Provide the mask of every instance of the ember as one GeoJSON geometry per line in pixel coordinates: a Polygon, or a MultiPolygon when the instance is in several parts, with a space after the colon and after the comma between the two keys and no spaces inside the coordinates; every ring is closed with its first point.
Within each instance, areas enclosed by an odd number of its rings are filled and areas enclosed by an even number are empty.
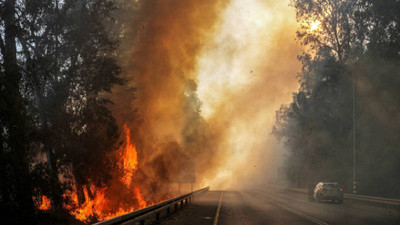
{"type": "Polygon", "coordinates": [[[41,198],[41,203],[38,208],[41,210],[49,210],[51,207],[51,202],[49,198],[47,196],[43,195],[41,198]]]}

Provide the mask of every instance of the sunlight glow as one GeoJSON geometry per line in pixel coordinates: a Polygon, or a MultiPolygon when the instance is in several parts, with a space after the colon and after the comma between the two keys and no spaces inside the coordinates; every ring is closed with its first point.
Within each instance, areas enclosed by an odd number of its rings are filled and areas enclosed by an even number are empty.
{"type": "Polygon", "coordinates": [[[265,47],[273,33],[272,28],[272,19],[270,9],[260,0],[252,0],[248,1],[232,0],[222,17],[222,22],[220,26],[216,27],[218,31],[212,43],[205,47],[202,55],[199,59],[198,72],[199,85],[198,94],[202,102],[202,116],[206,118],[210,117],[215,111],[215,106],[218,106],[223,100],[222,98],[227,90],[238,91],[250,82],[253,75],[251,72],[257,65],[257,59],[263,56],[265,47]]]}
{"type": "Polygon", "coordinates": [[[312,23],[311,22],[311,26],[310,30],[311,32],[316,30],[320,28],[319,27],[321,23],[321,22],[317,20],[315,21],[312,23]]]}

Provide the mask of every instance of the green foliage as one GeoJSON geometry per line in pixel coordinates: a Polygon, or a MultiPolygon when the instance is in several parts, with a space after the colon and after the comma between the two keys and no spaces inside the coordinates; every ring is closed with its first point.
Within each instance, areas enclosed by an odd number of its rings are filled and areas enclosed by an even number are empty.
{"type": "MultiPolygon", "coordinates": [[[[111,35],[110,23],[114,23],[114,12],[117,8],[117,1],[107,0],[73,0],[19,1],[8,0],[0,2],[0,160],[1,187],[0,194],[1,212],[33,212],[32,196],[46,195],[52,198],[53,209],[61,209],[63,192],[71,183],[71,173],[81,185],[90,181],[99,186],[103,185],[109,178],[112,164],[109,160],[108,153],[114,150],[119,134],[117,125],[106,105],[111,103],[104,95],[111,90],[113,86],[123,84],[123,80],[119,78],[120,70],[116,60],[118,45],[117,35],[111,35]],[[60,174],[65,177],[60,180],[60,174]]],[[[121,31],[114,26],[113,31],[121,31]]]]}

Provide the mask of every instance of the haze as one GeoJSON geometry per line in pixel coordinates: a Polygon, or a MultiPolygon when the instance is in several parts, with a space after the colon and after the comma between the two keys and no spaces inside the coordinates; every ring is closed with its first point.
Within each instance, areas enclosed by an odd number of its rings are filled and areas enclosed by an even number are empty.
{"type": "Polygon", "coordinates": [[[295,41],[295,35],[296,23],[293,9],[288,6],[288,1],[270,1],[256,0],[246,1],[232,0],[223,12],[219,24],[214,28],[213,37],[203,48],[197,63],[198,95],[202,103],[202,114],[211,127],[223,133],[223,143],[219,148],[226,149],[224,162],[217,169],[217,176],[206,178],[204,184],[210,183],[212,188],[237,188],[243,185],[260,184],[270,179],[276,179],[277,166],[281,162],[283,151],[271,135],[275,112],[281,104],[291,101],[292,94],[298,87],[296,75],[300,67],[296,57],[301,51],[295,41]]]}

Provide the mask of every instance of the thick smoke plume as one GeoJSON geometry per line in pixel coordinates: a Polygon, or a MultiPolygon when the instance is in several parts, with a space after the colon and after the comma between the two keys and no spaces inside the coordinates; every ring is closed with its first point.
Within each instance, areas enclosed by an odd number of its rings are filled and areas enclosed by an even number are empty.
{"type": "Polygon", "coordinates": [[[127,84],[115,90],[112,99],[114,103],[113,112],[120,124],[127,124],[132,131],[132,138],[139,152],[139,171],[135,176],[136,184],[140,186],[145,198],[150,199],[155,197],[150,194],[156,192],[160,194],[157,198],[164,197],[173,192],[164,187],[170,187],[177,182],[191,180],[190,174],[195,170],[197,187],[210,184],[214,188],[226,188],[236,185],[238,180],[260,183],[265,182],[265,171],[275,174],[279,154],[276,145],[270,134],[274,119],[274,112],[281,104],[290,100],[292,91],[297,89],[296,74],[300,66],[296,59],[299,50],[295,42],[295,17],[288,6],[288,2],[266,1],[259,0],[243,1],[187,0],[183,1],[169,0],[138,1],[137,11],[133,13],[132,25],[125,34],[127,40],[120,46],[125,50],[121,61],[127,84]]]}
{"type": "Polygon", "coordinates": [[[216,167],[213,160],[205,158],[218,152],[217,134],[213,134],[199,114],[200,103],[196,95],[196,68],[197,58],[202,48],[212,36],[210,32],[219,20],[219,13],[225,7],[224,2],[211,0],[201,1],[149,0],[151,1],[139,1],[130,26],[125,34],[127,38],[121,45],[124,53],[121,62],[127,83],[124,87],[115,90],[112,100],[115,104],[112,110],[120,124],[127,124],[132,131],[132,138],[135,143],[139,153],[139,172],[135,174],[136,184],[140,186],[146,198],[155,200],[168,197],[171,193],[169,189],[174,183],[192,181],[192,174],[196,171],[198,182],[202,174],[216,167]],[[152,196],[155,191],[159,196],[152,196]]]}

